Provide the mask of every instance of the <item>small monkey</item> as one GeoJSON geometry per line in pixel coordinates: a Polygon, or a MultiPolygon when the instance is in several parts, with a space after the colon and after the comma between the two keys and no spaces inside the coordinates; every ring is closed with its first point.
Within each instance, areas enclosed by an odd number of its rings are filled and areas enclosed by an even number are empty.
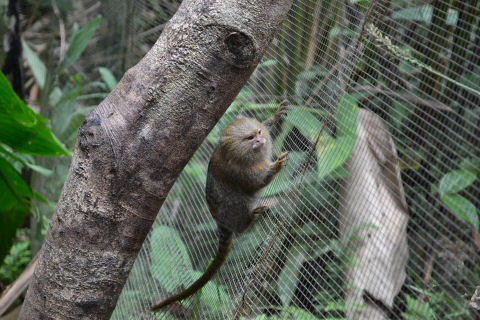
{"type": "Polygon", "coordinates": [[[210,212],[217,223],[219,238],[218,250],[214,259],[202,276],[189,287],[183,291],[151,307],[153,312],[177,301],[187,298],[199,290],[214,276],[226,259],[231,247],[233,233],[242,233],[253,223],[258,216],[266,212],[268,208],[264,206],[255,207],[261,192],[283,168],[287,159],[287,152],[282,153],[274,162],[271,161],[272,155],[272,143],[269,131],[278,121],[288,108],[288,102],[284,101],[280,105],[274,115],[262,123],[252,118],[240,117],[229,124],[224,130],[209,162],[206,186],[206,199],[210,212]]]}

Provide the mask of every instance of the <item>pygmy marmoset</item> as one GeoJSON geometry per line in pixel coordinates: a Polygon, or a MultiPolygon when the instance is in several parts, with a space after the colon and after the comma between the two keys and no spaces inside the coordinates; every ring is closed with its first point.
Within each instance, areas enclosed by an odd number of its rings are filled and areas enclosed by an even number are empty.
{"type": "Polygon", "coordinates": [[[288,109],[288,102],[284,101],[280,105],[274,115],[262,123],[253,118],[239,117],[232,122],[224,129],[218,144],[214,150],[208,167],[206,187],[206,198],[210,212],[217,222],[219,238],[218,250],[214,259],[202,276],[189,287],[181,292],[153,306],[150,310],[154,311],[180,300],[187,298],[199,290],[213,277],[225,260],[230,250],[233,233],[241,233],[247,229],[258,216],[268,209],[264,206],[256,207],[261,190],[269,184],[277,173],[281,171],[285,164],[287,153],[283,153],[273,162],[271,161],[272,155],[272,144],[270,134],[270,129],[288,109]]]}

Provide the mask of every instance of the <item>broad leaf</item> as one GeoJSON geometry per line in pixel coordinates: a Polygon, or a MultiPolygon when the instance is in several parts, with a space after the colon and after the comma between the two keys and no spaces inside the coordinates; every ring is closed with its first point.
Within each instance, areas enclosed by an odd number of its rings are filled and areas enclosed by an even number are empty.
{"type": "Polygon", "coordinates": [[[150,270],[153,276],[160,284],[164,288],[171,293],[180,286],[186,286],[192,282],[193,271],[191,261],[185,245],[176,231],[168,226],[160,226],[153,229],[151,240],[151,250],[150,255],[151,259],[150,270]]]}
{"type": "Polygon", "coordinates": [[[440,197],[441,200],[460,221],[470,224],[478,233],[479,229],[479,218],[475,206],[467,199],[461,196],[454,194],[448,194],[440,197]]]}
{"type": "Polygon", "coordinates": [[[278,61],[273,59],[269,59],[269,60],[264,61],[258,64],[257,69],[261,69],[267,67],[276,66],[278,65],[278,61]]]}
{"type": "MultiPolygon", "coordinates": [[[[209,281],[201,290],[200,300],[204,306],[208,309],[210,313],[215,313],[225,309],[231,303],[231,299],[222,287],[218,285],[213,281],[209,281]]],[[[199,278],[204,273],[196,270],[193,274],[195,280],[199,278]]],[[[192,281],[189,285],[190,285],[194,282],[192,281]]]]}
{"type": "Polygon", "coordinates": [[[287,115],[286,120],[293,125],[299,130],[301,134],[307,138],[313,143],[315,140],[322,127],[322,123],[310,112],[304,109],[293,108],[288,111],[287,115]]]}
{"type": "Polygon", "coordinates": [[[341,100],[337,109],[336,116],[337,138],[335,139],[327,133],[323,133],[317,145],[318,173],[318,179],[321,180],[328,176],[335,170],[344,164],[354,146],[356,135],[358,107],[354,99],[349,96],[344,96],[341,100]]]}
{"type": "Polygon", "coordinates": [[[448,193],[455,193],[460,191],[466,188],[472,184],[476,179],[478,174],[474,170],[466,169],[461,170],[455,170],[448,173],[444,175],[440,181],[439,186],[439,191],[442,196],[448,193]]]}
{"type": "Polygon", "coordinates": [[[29,207],[29,200],[32,196],[31,190],[13,166],[0,155],[0,263],[7,253],[10,247],[17,228],[21,226],[27,214],[30,212],[29,207]]]}
{"type": "Polygon", "coordinates": [[[275,178],[272,182],[267,188],[264,193],[264,197],[272,196],[279,193],[287,191],[298,186],[299,179],[292,179],[292,177],[296,176],[300,179],[300,175],[295,175],[295,172],[300,171],[304,162],[305,156],[305,152],[299,152],[291,151],[287,157],[288,159],[287,165],[275,178]]]}
{"type": "Polygon", "coordinates": [[[472,158],[467,158],[463,159],[459,166],[463,169],[466,169],[474,171],[477,176],[480,170],[480,159],[479,159],[475,157],[470,157],[472,158]]]}
{"type": "Polygon", "coordinates": [[[294,250],[290,250],[290,253],[287,257],[287,261],[280,274],[277,283],[277,291],[280,295],[280,298],[284,306],[289,306],[292,298],[297,286],[301,276],[300,271],[302,264],[308,259],[303,251],[294,250]]]}
{"type": "Polygon", "coordinates": [[[4,75],[0,73],[0,142],[7,145],[17,152],[34,155],[45,156],[53,156],[68,155],[68,151],[60,144],[56,138],[44,124],[48,121],[35,113],[22,102],[14,93],[4,75]]]}
{"type": "MultiPolygon", "coordinates": [[[[424,6],[405,8],[393,13],[392,17],[393,19],[414,21],[423,22],[429,24],[431,23],[433,12],[433,7],[430,5],[422,5],[424,6]]],[[[458,18],[458,10],[448,9],[448,12],[446,22],[447,25],[456,25],[458,18]]]]}

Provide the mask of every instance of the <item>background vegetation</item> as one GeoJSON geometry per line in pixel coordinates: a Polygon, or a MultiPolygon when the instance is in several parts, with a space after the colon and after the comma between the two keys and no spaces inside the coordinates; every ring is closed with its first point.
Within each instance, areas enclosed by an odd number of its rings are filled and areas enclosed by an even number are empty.
{"type": "MultiPolygon", "coordinates": [[[[265,194],[265,202],[273,206],[272,213],[253,227],[248,234],[235,239],[234,249],[220,274],[180,310],[155,314],[156,318],[198,317],[231,318],[231,313],[240,310],[242,316],[257,319],[338,319],[344,318],[343,296],[348,285],[343,278],[344,267],[353,264],[347,243],[340,243],[338,219],[339,184],[346,173],[343,165],[353,146],[358,108],[373,110],[388,125],[397,149],[410,217],[408,233],[410,253],[406,282],[396,300],[392,314],[402,319],[469,319],[467,303],[480,281],[480,242],[478,209],[480,205],[480,2],[475,0],[359,0],[302,0],[295,3],[269,51],[249,82],[188,165],[172,190],[132,271],[113,318],[149,317],[147,310],[150,303],[192,282],[208,264],[216,246],[215,226],[203,199],[206,167],[210,153],[225,125],[240,112],[265,119],[284,98],[293,106],[274,134],[274,149],[290,151],[288,167],[265,194]]],[[[4,77],[0,78],[0,176],[0,193],[0,291],[16,278],[40,245],[66,175],[78,128],[86,114],[114,87],[118,78],[149,49],[178,5],[175,1],[20,1],[22,43],[25,71],[26,105],[14,96],[4,77]]],[[[0,35],[8,34],[8,19],[3,14],[0,35]]],[[[0,2],[0,11],[6,13],[8,4],[0,2]]],[[[0,65],[5,65],[5,55],[0,52],[0,65]]]]}

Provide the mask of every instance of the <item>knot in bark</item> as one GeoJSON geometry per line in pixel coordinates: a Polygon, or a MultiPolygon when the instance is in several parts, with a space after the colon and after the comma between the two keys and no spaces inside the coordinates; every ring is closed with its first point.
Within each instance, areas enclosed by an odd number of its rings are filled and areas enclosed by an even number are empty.
{"type": "Polygon", "coordinates": [[[251,37],[241,32],[237,31],[233,31],[226,36],[224,42],[228,50],[229,56],[231,63],[237,67],[242,68],[248,67],[254,63],[256,52],[257,51],[251,37]]]}

